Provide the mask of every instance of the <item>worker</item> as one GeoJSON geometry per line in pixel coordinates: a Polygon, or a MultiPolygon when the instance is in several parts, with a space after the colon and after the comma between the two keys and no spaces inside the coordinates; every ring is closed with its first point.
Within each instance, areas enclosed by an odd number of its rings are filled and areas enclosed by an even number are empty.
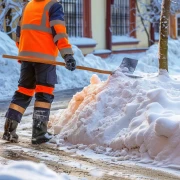
{"type": "MultiPolygon", "coordinates": [[[[74,71],[76,67],[76,62],[73,56],[72,47],[68,40],[68,36],[66,32],[66,29],[63,9],[61,4],[55,0],[32,0],[25,5],[25,6],[16,31],[17,38],[16,43],[19,49],[19,56],[25,57],[46,59],[55,61],[59,51],[65,62],[67,70],[74,71]]],[[[57,83],[56,66],[47,64],[27,62],[23,61],[21,64],[20,78],[18,84],[18,88],[15,92],[6,115],[5,114],[6,119],[4,129],[3,139],[12,142],[18,142],[18,136],[16,132],[17,127],[21,120],[26,109],[30,103],[35,93],[35,99],[33,115],[32,140],[32,144],[40,144],[48,141],[53,137],[47,130],[47,126],[49,119],[51,104],[53,101],[54,97],[53,93],[55,84],[57,83]]]]}

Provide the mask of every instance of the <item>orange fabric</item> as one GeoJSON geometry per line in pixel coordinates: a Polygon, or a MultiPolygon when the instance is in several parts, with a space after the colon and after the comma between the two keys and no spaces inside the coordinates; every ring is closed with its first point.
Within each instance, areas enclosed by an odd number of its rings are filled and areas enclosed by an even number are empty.
{"type": "Polygon", "coordinates": [[[35,89],[29,89],[22,87],[19,86],[17,92],[19,92],[28,96],[33,96],[35,91],[35,89]]]}
{"type": "MultiPolygon", "coordinates": [[[[41,53],[57,57],[58,53],[58,49],[53,40],[53,35],[47,32],[43,32],[39,30],[26,30],[21,29],[21,33],[19,47],[19,52],[26,51],[30,52],[34,52],[41,53]]],[[[37,1],[33,0],[29,2],[25,8],[22,19],[21,24],[22,27],[25,24],[40,25],[41,23],[42,18],[44,10],[44,6],[52,0],[37,1]]],[[[46,14],[46,27],[49,28],[50,28],[49,16],[49,12],[45,12],[46,14]]]]}
{"type": "Polygon", "coordinates": [[[52,35],[44,32],[29,30],[27,30],[29,31],[23,30],[21,34],[20,40],[19,51],[19,52],[24,51],[38,52],[46,54],[55,56],[55,58],[58,54],[58,49],[53,40],[53,39],[52,35]],[[27,38],[27,34],[29,34],[28,36],[32,38],[27,38]]]}
{"type": "Polygon", "coordinates": [[[69,41],[65,38],[63,38],[59,40],[57,44],[58,49],[61,50],[64,48],[71,48],[71,45],[67,46],[66,44],[68,44],[65,42],[69,41]]]}
{"type": "Polygon", "coordinates": [[[48,11],[44,12],[46,13],[46,20],[47,18],[46,25],[48,27],[50,27],[49,22],[49,12],[48,11]]]}
{"type": "Polygon", "coordinates": [[[19,42],[16,42],[17,49],[19,46],[19,42]]]}
{"type": "Polygon", "coordinates": [[[36,85],[35,93],[36,91],[36,93],[40,92],[41,93],[45,93],[53,95],[54,88],[53,87],[49,87],[41,85],[36,85]]]}
{"type": "Polygon", "coordinates": [[[57,34],[60,33],[66,33],[66,27],[64,25],[60,24],[56,25],[54,25],[54,28],[57,34]]]}

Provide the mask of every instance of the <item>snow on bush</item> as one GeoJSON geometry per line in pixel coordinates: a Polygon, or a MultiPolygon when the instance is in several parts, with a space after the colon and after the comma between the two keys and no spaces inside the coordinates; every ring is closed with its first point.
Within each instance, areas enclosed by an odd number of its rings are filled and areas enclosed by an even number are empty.
{"type": "Polygon", "coordinates": [[[0,171],[0,180],[53,180],[77,180],[77,178],[71,177],[66,174],[62,173],[61,175],[56,174],[55,172],[46,167],[46,165],[42,164],[38,164],[33,162],[23,161],[22,162],[18,162],[5,166],[1,166],[0,171]]]}
{"type": "Polygon", "coordinates": [[[108,81],[102,82],[95,74],[91,79],[91,84],[75,95],[69,104],[68,108],[61,114],[57,114],[53,121],[55,133],[60,135],[56,136],[60,141],[65,140],[73,144],[83,144],[87,145],[98,153],[102,151],[109,155],[120,156],[118,160],[137,159],[152,159],[164,165],[175,164],[180,165],[179,156],[180,140],[180,113],[179,109],[180,105],[180,82],[174,81],[163,71],[160,76],[152,78],[136,79],[128,78],[119,71],[117,71],[114,75],[109,77],[108,81]],[[111,151],[106,152],[106,147],[111,148],[111,151]]]}

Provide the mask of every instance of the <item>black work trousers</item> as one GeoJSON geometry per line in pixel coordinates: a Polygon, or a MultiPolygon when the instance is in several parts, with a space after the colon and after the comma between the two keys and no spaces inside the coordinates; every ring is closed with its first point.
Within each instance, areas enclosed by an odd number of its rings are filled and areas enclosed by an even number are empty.
{"type": "Polygon", "coordinates": [[[20,80],[19,78],[18,85],[19,89],[15,92],[13,97],[9,108],[6,114],[6,118],[20,122],[23,114],[26,109],[30,103],[32,99],[34,92],[35,94],[35,101],[38,105],[34,107],[33,119],[34,118],[40,118],[40,120],[44,121],[48,121],[49,119],[50,109],[50,105],[53,101],[54,97],[53,92],[55,84],[57,83],[56,66],[46,64],[36,63],[26,62],[22,62],[21,65],[20,80]]]}

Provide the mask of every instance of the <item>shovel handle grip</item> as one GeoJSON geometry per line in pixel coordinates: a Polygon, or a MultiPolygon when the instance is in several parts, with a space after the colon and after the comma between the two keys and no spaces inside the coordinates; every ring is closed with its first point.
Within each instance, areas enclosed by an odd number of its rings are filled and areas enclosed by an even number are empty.
{"type": "MultiPolygon", "coordinates": [[[[6,55],[1,56],[4,58],[12,59],[13,60],[17,60],[29,62],[41,63],[46,64],[57,65],[64,66],[65,68],[65,63],[61,62],[54,61],[45,59],[37,58],[33,58],[18,56],[6,55]]],[[[102,70],[88,67],[82,66],[76,66],[76,69],[83,70],[92,71],[90,72],[95,72],[103,74],[107,74],[112,75],[113,73],[112,71],[102,70]]]]}

